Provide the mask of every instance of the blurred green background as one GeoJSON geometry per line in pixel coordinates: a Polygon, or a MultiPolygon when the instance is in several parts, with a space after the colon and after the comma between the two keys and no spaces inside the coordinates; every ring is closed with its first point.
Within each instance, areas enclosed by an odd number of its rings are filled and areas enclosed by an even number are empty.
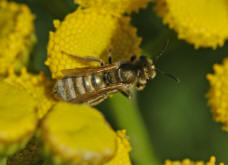
{"type": "MultiPolygon", "coordinates": [[[[169,39],[170,43],[164,55],[159,60],[157,67],[164,71],[171,73],[180,78],[181,82],[177,84],[174,80],[160,74],[142,91],[137,93],[137,98],[140,112],[144,121],[149,134],[149,138],[156,156],[162,162],[168,158],[174,160],[181,160],[185,158],[190,158],[193,160],[209,160],[210,155],[215,155],[218,162],[222,161],[228,165],[228,133],[222,131],[220,124],[216,123],[212,120],[212,116],[205,97],[209,87],[208,81],[206,79],[206,74],[213,72],[212,68],[213,64],[222,62],[222,59],[228,56],[228,46],[226,43],[224,47],[215,50],[209,49],[203,49],[195,50],[192,45],[188,44],[184,41],[177,39],[177,33],[162,24],[162,20],[158,18],[152,9],[154,4],[151,4],[145,9],[139,11],[141,12],[132,14],[132,23],[138,30],[138,35],[142,37],[143,41],[141,47],[143,50],[143,54],[152,57],[158,55],[165,41],[169,39]]],[[[58,19],[62,20],[66,14],[74,11],[76,7],[71,0],[18,0],[17,2],[22,2],[28,4],[32,11],[36,16],[35,24],[38,41],[29,69],[33,72],[45,71],[46,74],[50,75],[48,69],[44,64],[47,52],[46,48],[48,40],[49,31],[54,29],[52,23],[53,19],[58,19]]],[[[115,129],[121,129],[116,116],[110,108],[110,98],[97,107],[105,114],[107,119],[115,129]]],[[[124,112],[122,118],[126,118],[126,121],[130,120],[124,112]]],[[[128,122],[132,123],[131,127],[137,127],[132,120],[128,122]]],[[[137,151],[137,148],[132,149],[137,151]]]]}

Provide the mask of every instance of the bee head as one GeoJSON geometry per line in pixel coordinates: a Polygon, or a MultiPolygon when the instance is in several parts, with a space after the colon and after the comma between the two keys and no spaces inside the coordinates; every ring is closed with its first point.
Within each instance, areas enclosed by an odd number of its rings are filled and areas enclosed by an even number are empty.
{"type": "Polygon", "coordinates": [[[150,81],[156,76],[156,72],[155,65],[154,65],[152,60],[144,56],[142,56],[136,61],[136,65],[138,69],[138,74],[137,72],[138,80],[137,85],[136,85],[139,90],[141,90],[145,87],[146,83],[150,81]]]}

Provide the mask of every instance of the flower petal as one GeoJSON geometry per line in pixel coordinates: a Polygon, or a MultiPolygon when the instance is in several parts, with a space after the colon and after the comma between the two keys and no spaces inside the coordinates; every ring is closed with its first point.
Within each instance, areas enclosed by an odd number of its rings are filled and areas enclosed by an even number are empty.
{"type": "Polygon", "coordinates": [[[9,155],[13,154],[15,152],[25,146],[26,143],[33,133],[36,127],[37,123],[37,117],[35,112],[36,104],[35,100],[24,90],[15,86],[10,85],[1,80],[0,85],[0,98],[1,102],[0,107],[0,114],[1,118],[0,123],[0,154],[9,155]]]}
{"type": "Polygon", "coordinates": [[[36,40],[35,37],[36,39],[34,32],[34,17],[27,6],[26,5],[18,4],[14,2],[8,2],[4,0],[0,2],[0,51],[0,74],[4,74],[7,72],[8,68],[13,66],[16,70],[18,70],[28,62],[30,52],[36,40]]]}
{"type": "Polygon", "coordinates": [[[163,17],[163,22],[169,25],[170,28],[175,30],[178,34],[178,38],[183,39],[192,44],[197,48],[202,47],[211,47],[215,49],[218,46],[223,46],[224,42],[228,37],[228,19],[227,0],[219,0],[221,1],[213,0],[184,0],[186,1],[180,0],[157,0],[155,9],[159,16],[163,17]]]}
{"type": "Polygon", "coordinates": [[[227,131],[228,131],[228,80],[227,82],[228,76],[228,58],[226,58],[221,65],[215,64],[213,68],[214,68],[215,73],[213,74],[209,74],[208,73],[207,78],[210,84],[210,88],[208,93],[207,96],[208,100],[208,104],[211,106],[211,110],[215,121],[223,123],[223,129],[227,131]]]}
{"type": "Polygon", "coordinates": [[[110,48],[113,53],[114,61],[118,60],[122,60],[128,58],[134,54],[139,55],[140,51],[139,46],[141,39],[137,37],[136,33],[136,29],[130,25],[130,19],[127,17],[115,17],[108,12],[103,10],[99,10],[96,8],[90,8],[88,9],[80,9],[70,14],[65,18],[63,22],[58,21],[54,21],[56,32],[50,32],[50,37],[48,45],[48,58],[46,63],[50,68],[53,78],[60,78],[63,76],[61,71],[64,69],[70,69],[94,65],[99,65],[97,64],[92,64],[74,57],[77,56],[83,57],[87,56],[92,56],[101,59],[106,62],[108,61],[108,52],[110,48]]]}
{"type": "Polygon", "coordinates": [[[88,106],[82,105],[75,105],[67,103],[59,102],[54,107],[50,113],[46,117],[42,124],[41,131],[41,135],[45,146],[45,150],[47,155],[51,155],[54,162],[59,164],[70,163],[68,164],[98,163],[96,164],[102,163],[110,159],[114,155],[116,147],[116,137],[115,133],[107,123],[104,118],[102,114],[98,111],[88,106]]]}

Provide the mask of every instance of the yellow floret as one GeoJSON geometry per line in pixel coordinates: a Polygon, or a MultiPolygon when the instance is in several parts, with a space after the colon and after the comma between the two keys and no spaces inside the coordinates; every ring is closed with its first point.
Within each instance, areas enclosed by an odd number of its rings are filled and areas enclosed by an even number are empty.
{"type": "Polygon", "coordinates": [[[128,17],[115,17],[108,12],[104,10],[95,8],[90,8],[86,9],[79,9],[71,14],[67,15],[63,22],[57,20],[53,22],[56,28],[56,32],[50,32],[48,47],[48,58],[46,63],[50,68],[53,78],[61,78],[63,75],[61,71],[64,69],[70,69],[94,65],[99,65],[96,63],[89,63],[83,60],[81,60],[75,57],[76,56],[84,57],[88,56],[92,56],[96,58],[99,58],[107,62],[109,49],[111,49],[113,53],[114,61],[126,59],[130,58],[130,56],[134,54],[139,55],[140,51],[139,46],[141,39],[137,37],[136,33],[136,29],[130,25],[130,21],[128,17]]]}
{"type": "MultiPolygon", "coordinates": [[[[189,159],[185,159],[182,161],[176,161],[166,160],[164,164],[165,165],[216,165],[216,158],[213,156],[211,156],[209,161],[205,163],[206,162],[200,161],[198,161],[194,162],[189,159]]],[[[219,165],[223,165],[225,164],[221,162],[220,164],[219,162],[219,165]]]]}
{"type": "Polygon", "coordinates": [[[213,115],[214,119],[218,122],[224,123],[223,124],[223,129],[227,131],[228,131],[228,80],[227,82],[228,76],[228,58],[226,58],[223,62],[223,64],[221,65],[215,64],[213,68],[214,68],[215,73],[213,74],[209,74],[207,75],[207,79],[208,79],[210,84],[210,88],[208,93],[207,96],[208,100],[208,104],[210,105],[213,115]]]}
{"type": "Polygon", "coordinates": [[[74,0],[74,2],[80,4],[80,6],[85,7],[95,7],[105,9],[111,13],[116,14],[120,14],[125,12],[129,13],[133,11],[137,11],[141,8],[145,8],[149,2],[153,1],[151,0],[74,0]]]}
{"type": "Polygon", "coordinates": [[[170,28],[175,30],[178,34],[178,38],[183,39],[192,44],[197,48],[202,47],[211,47],[214,49],[218,46],[223,46],[224,42],[228,37],[228,19],[227,0],[209,0],[211,1],[205,0],[174,0],[176,1],[170,0],[157,0],[155,9],[159,16],[162,16],[164,24],[168,24],[170,28]]]}
{"type": "Polygon", "coordinates": [[[16,75],[11,69],[9,72],[9,76],[4,80],[7,82],[11,84],[20,86],[21,87],[29,93],[36,101],[37,105],[37,109],[38,117],[41,118],[48,112],[55,102],[55,101],[53,98],[52,88],[53,86],[52,82],[42,73],[41,73],[38,75],[34,75],[27,72],[25,68],[23,68],[21,72],[21,75],[16,75]]]}
{"type": "Polygon", "coordinates": [[[102,114],[97,110],[85,105],[75,105],[63,102],[59,102],[54,106],[52,110],[45,119],[42,124],[41,131],[41,135],[45,148],[45,154],[52,157],[52,159],[55,163],[60,165],[65,163],[66,164],[76,165],[79,164],[101,164],[106,161],[110,159],[114,154],[116,149],[116,135],[104,118],[102,114]]]}
{"type": "Polygon", "coordinates": [[[34,27],[33,20],[34,22],[34,17],[27,6],[26,5],[18,4],[14,2],[0,1],[0,57],[0,74],[5,74],[7,71],[9,67],[14,67],[16,71],[17,70],[18,70],[23,66],[27,64],[29,57],[29,56],[31,49],[35,42],[34,27]]]}
{"type": "Polygon", "coordinates": [[[126,135],[126,131],[124,130],[120,131],[117,131],[117,151],[115,155],[109,162],[105,163],[105,165],[131,165],[131,162],[129,156],[129,152],[131,151],[131,147],[129,141],[128,142],[128,137],[126,135]]]}
{"type": "Polygon", "coordinates": [[[0,123],[0,155],[11,155],[20,149],[24,147],[28,140],[32,135],[35,130],[38,120],[35,112],[36,108],[36,103],[35,99],[30,96],[28,92],[16,86],[11,85],[1,80],[0,83],[0,98],[1,102],[0,109],[0,114],[1,118],[0,123]]]}

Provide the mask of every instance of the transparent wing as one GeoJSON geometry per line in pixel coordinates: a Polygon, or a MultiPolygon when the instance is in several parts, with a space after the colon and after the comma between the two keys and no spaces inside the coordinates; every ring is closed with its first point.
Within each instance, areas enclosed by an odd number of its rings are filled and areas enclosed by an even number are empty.
{"type": "Polygon", "coordinates": [[[103,66],[95,67],[89,67],[79,68],[71,69],[67,69],[60,71],[62,72],[64,76],[83,76],[90,75],[92,74],[101,72],[110,70],[117,69],[119,68],[119,64],[112,64],[103,66]]]}
{"type": "Polygon", "coordinates": [[[126,88],[127,85],[125,84],[118,84],[114,85],[103,88],[95,90],[96,91],[89,92],[75,99],[71,100],[72,103],[82,103],[94,98],[95,98],[101,95],[107,94],[111,94],[119,92],[122,88],[126,88]]]}

